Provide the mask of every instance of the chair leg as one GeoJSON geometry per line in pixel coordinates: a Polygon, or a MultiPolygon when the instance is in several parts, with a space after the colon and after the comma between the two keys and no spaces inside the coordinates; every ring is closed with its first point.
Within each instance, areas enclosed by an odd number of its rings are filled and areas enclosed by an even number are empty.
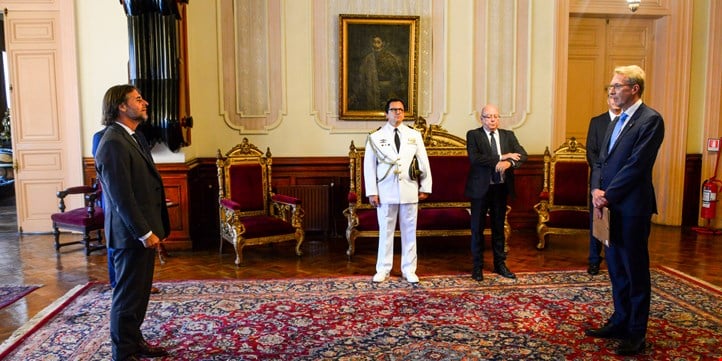
{"type": "Polygon", "coordinates": [[[54,231],[53,232],[54,236],[55,250],[58,251],[59,251],[60,247],[59,238],[60,234],[59,229],[55,223],[53,223],[53,227],[54,231]]]}
{"type": "Polygon", "coordinates": [[[297,230],[296,235],[296,246],[295,250],[297,256],[302,256],[303,252],[301,250],[301,245],[303,242],[305,238],[305,232],[301,230],[297,230]]]}
{"type": "Polygon", "coordinates": [[[89,232],[84,232],[84,233],[82,241],[85,246],[85,252],[86,256],[89,256],[91,252],[91,238],[89,232]]]}
{"type": "Polygon", "coordinates": [[[236,255],[236,257],[235,262],[236,266],[241,266],[241,265],[243,261],[243,256],[242,254],[245,241],[237,240],[233,243],[236,255]]]}

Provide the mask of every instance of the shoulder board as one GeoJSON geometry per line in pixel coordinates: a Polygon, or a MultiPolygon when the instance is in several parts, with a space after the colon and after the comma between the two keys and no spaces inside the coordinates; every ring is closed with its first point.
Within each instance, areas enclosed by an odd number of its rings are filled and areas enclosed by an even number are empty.
{"type": "Polygon", "coordinates": [[[377,129],[369,132],[369,134],[372,134],[380,130],[382,127],[378,127],[377,129]]]}

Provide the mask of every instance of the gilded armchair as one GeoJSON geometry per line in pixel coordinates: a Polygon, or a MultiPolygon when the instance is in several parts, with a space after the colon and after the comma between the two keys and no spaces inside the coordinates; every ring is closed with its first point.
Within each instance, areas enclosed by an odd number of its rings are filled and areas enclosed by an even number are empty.
{"type": "Polygon", "coordinates": [[[554,151],[553,156],[547,147],[544,154],[544,179],[543,188],[539,196],[540,200],[534,207],[538,215],[538,223],[536,229],[538,237],[537,249],[545,248],[547,235],[552,234],[568,235],[573,234],[588,233],[590,226],[589,203],[589,168],[586,159],[586,151],[583,145],[579,143],[572,137],[554,151]]]}
{"type": "Polygon", "coordinates": [[[223,155],[218,149],[216,163],[218,172],[220,229],[220,251],[222,252],[224,240],[233,244],[236,255],[235,264],[240,265],[243,261],[243,250],[244,246],[267,244],[295,240],[296,244],[295,251],[298,256],[302,255],[301,247],[305,234],[303,226],[304,213],[300,199],[284,195],[276,194],[272,191],[272,161],[270,149],[264,153],[244,138],[242,142],[223,155]]]}

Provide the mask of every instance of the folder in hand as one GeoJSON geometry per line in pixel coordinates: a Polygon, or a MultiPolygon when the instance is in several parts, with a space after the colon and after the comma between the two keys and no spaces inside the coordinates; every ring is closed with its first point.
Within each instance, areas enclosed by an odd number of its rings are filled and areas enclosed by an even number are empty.
{"type": "Polygon", "coordinates": [[[593,216],[593,226],[592,228],[593,236],[606,246],[609,247],[610,245],[610,212],[608,207],[604,207],[600,210],[602,211],[602,217],[600,218],[593,216]]]}

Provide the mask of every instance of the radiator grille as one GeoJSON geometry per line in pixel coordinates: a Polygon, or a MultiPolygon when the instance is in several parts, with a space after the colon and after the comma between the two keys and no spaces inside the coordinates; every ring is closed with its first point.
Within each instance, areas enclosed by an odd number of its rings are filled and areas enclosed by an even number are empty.
{"type": "Polygon", "coordinates": [[[303,208],[305,212],[304,223],[304,229],[307,231],[318,231],[323,232],[326,236],[329,232],[330,218],[330,185],[290,185],[286,186],[279,186],[276,193],[292,196],[301,199],[303,208]]]}

